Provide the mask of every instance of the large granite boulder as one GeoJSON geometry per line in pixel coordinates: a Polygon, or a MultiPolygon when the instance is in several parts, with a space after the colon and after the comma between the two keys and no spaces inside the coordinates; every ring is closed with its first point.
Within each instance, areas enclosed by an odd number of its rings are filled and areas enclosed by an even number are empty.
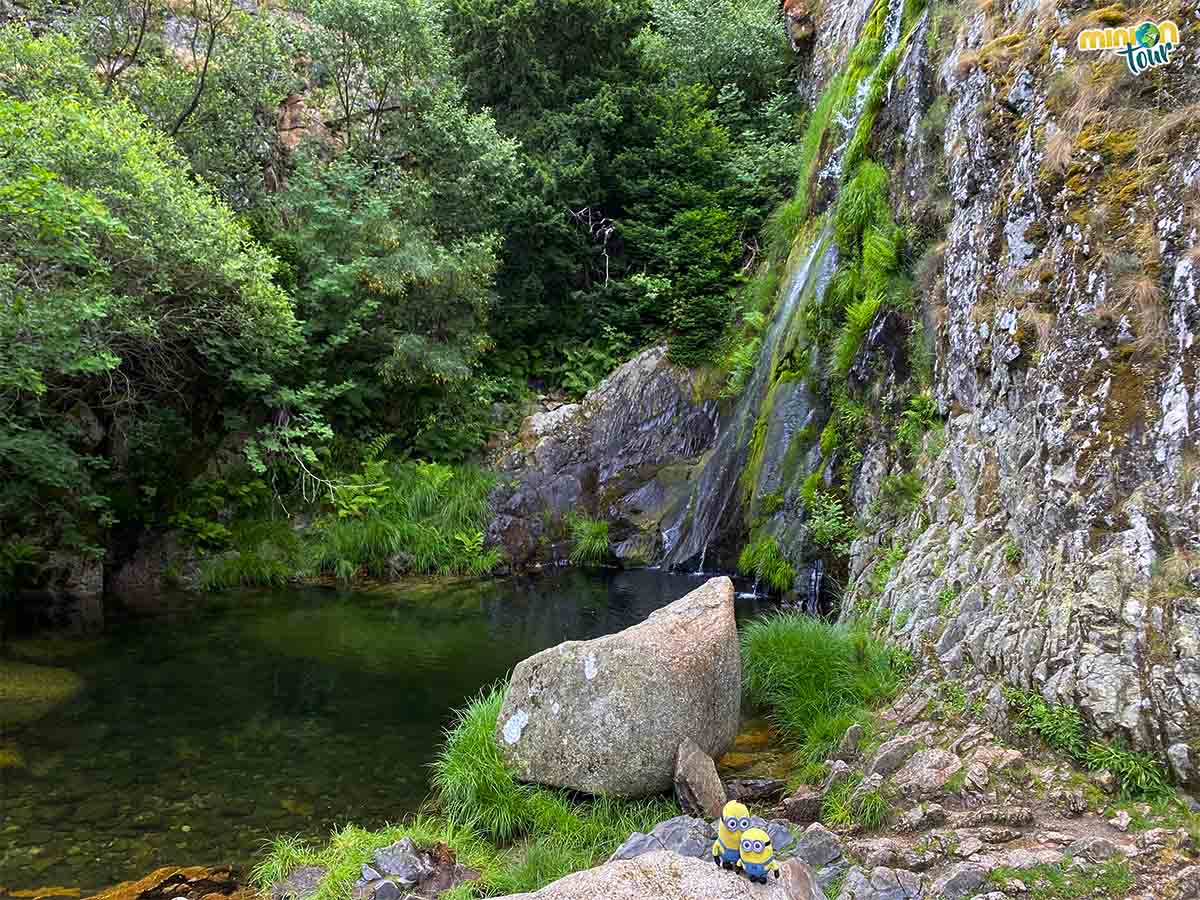
{"type": "Polygon", "coordinates": [[[521,780],[588,792],[637,798],[671,788],[678,747],[689,738],[705,753],[718,757],[732,744],[738,730],[741,689],[740,652],[734,617],[733,584],[727,577],[715,578],[623,632],[589,641],[568,641],[525,660],[516,667],[497,724],[496,739],[508,764],[521,780]]]}
{"type": "Polygon", "coordinates": [[[667,851],[657,851],[626,860],[611,861],[595,868],[570,875],[531,894],[510,895],[509,900],[647,900],[748,900],[752,898],[772,898],[776,900],[827,900],[811,869],[799,860],[790,860],[782,865],[780,879],[770,879],[767,885],[752,884],[748,880],[714,865],[707,860],[681,856],[667,851]]]}

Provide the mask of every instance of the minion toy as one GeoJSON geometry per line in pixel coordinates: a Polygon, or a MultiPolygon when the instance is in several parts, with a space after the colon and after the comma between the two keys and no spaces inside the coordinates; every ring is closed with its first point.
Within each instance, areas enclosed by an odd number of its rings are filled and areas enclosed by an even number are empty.
{"type": "Polygon", "coordinates": [[[771,839],[765,830],[758,828],[751,828],[743,831],[740,843],[740,856],[737,865],[752,882],[767,883],[769,872],[773,872],[776,879],[780,877],[780,865],[775,861],[771,839]]]}
{"type": "Polygon", "coordinates": [[[713,859],[717,865],[730,870],[735,869],[739,863],[741,838],[744,831],[750,828],[749,812],[746,806],[736,801],[730,801],[723,808],[718,829],[718,837],[712,848],[713,859]]]}

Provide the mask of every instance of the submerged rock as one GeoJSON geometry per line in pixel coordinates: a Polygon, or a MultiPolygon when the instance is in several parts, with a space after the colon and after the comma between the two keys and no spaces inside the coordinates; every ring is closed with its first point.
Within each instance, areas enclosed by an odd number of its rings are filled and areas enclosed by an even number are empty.
{"type": "Polygon", "coordinates": [[[740,653],[734,617],[732,581],[717,577],[623,632],[589,641],[564,643],[524,660],[516,668],[496,726],[496,740],[509,766],[520,780],[588,792],[638,798],[671,787],[680,743],[690,738],[704,754],[720,754],[735,738],[739,721],[741,686],[740,653]]]}
{"type": "MultiPolygon", "coordinates": [[[[96,895],[95,900],[179,900],[199,900],[206,897],[215,900],[226,897],[252,897],[251,892],[241,890],[241,872],[234,867],[224,866],[210,867],[197,866],[193,867],[163,867],[136,881],[124,882],[96,895]]],[[[320,869],[323,878],[325,870],[320,869]]]]}
{"type": "Polygon", "coordinates": [[[789,860],[781,866],[780,877],[763,885],[755,884],[706,860],[681,856],[664,850],[630,859],[611,861],[593,869],[567,876],[533,893],[509,896],[509,900],[644,900],[742,900],[746,898],[774,898],[778,900],[827,900],[810,867],[797,860],[789,860]]]}

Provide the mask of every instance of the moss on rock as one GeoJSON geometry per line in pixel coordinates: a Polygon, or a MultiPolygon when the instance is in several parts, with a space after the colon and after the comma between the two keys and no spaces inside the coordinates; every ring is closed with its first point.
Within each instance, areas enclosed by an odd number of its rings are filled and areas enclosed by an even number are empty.
{"type": "Polygon", "coordinates": [[[83,683],[78,676],[66,669],[28,664],[7,660],[0,660],[0,725],[6,726],[26,723],[42,717],[53,709],[69,700],[82,689],[83,683]]]}

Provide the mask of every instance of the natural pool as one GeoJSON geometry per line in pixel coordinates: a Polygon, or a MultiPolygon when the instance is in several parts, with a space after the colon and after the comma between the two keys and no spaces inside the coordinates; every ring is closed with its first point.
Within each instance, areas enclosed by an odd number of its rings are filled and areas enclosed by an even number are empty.
{"type": "MultiPolygon", "coordinates": [[[[561,640],[590,638],[625,628],[703,582],[704,577],[654,571],[602,572],[563,570],[536,577],[452,583],[413,582],[364,591],[307,588],[190,598],[158,598],[137,608],[113,604],[77,619],[73,635],[17,633],[0,652],[0,657],[69,668],[84,684],[76,697],[35,723],[8,727],[0,741],[0,895],[84,895],[166,864],[249,863],[262,841],[281,831],[319,837],[346,821],[373,827],[414,813],[428,792],[427,768],[452,710],[521,659],[561,640]]],[[[765,601],[739,597],[738,617],[757,614],[765,601]]]]}

